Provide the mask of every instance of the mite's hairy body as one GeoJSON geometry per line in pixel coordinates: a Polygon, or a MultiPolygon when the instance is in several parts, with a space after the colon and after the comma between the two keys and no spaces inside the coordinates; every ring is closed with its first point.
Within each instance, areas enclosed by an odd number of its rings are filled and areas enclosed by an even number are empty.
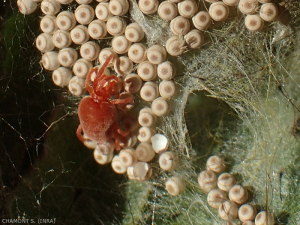
{"type": "Polygon", "coordinates": [[[120,130],[119,121],[123,113],[123,112],[117,109],[116,105],[121,105],[132,104],[133,100],[132,95],[128,95],[128,97],[124,99],[119,99],[119,96],[123,88],[122,86],[122,82],[117,76],[113,75],[110,76],[103,74],[105,68],[114,55],[110,55],[107,59],[103,66],[98,71],[98,68],[94,68],[88,75],[86,79],[85,84],[90,96],[84,97],[79,104],[78,111],[78,115],[80,122],[76,133],[79,140],[83,142],[90,140],[94,141],[98,143],[103,143],[114,139],[116,145],[116,149],[120,150],[120,142],[122,138],[128,136],[129,132],[120,130]],[[90,80],[91,76],[95,71],[97,74],[92,87],[90,85],[90,80]],[[85,137],[83,137],[82,132],[84,133],[85,137]]]}

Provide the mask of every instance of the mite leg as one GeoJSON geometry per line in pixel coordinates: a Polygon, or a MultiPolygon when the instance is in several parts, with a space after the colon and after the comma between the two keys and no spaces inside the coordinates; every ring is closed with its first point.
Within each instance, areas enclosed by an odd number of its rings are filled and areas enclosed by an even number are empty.
{"type": "Polygon", "coordinates": [[[106,60],[105,62],[100,69],[97,74],[97,77],[102,75],[105,69],[109,63],[112,59],[114,55],[112,53],[106,60]]]}
{"type": "Polygon", "coordinates": [[[96,79],[94,83],[95,83],[95,84],[94,88],[96,89],[98,87],[105,88],[105,90],[110,90],[112,86],[116,85],[114,84],[120,82],[119,78],[118,78],[114,75],[108,76],[103,74],[103,75],[96,79]]]}
{"type": "Polygon", "coordinates": [[[91,77],[92,74],[97,71],[97,68],[93,68],[88,74],[85,81],[85,85],[90,95],[92,95],[94,93],[93,89],[90,85],[90,81],[91,77]]]}
{"type": "Polygon", "coordinates": [[[99,68],[93,68],[89,73],[86,78],[85,83],[85,85],[87,89],[91,96],[94,92],[94,91],[92,87],[90,86],[90,82],[91,76],[95,71],[96,73],[96,79],[95,77],[94,82],[98,82],[106,77],[103,73],[108,64],[113,57],[113,54],[111,54],[106,60],[105,62],[99,70],[97,69],[99,68]]]}
{"type": "Polygon", "coordinates": [[[129,135],[129,131],[124,131],[122,130],[117,122],[114,122],[110,128],[111,135],[112,135],[115,141],[116,150],[119,151],[121,147],[121,143],[122,144],[126,143],[128,135],[129,135]]]}
{"type": "Polygon", "coordinates": [[[111,103],[116,105],[119,104],[132,104],[134,99],[132,95],[128,96],[127,98],[123,99],[115,99],[110,101],[111,103]]]}
{"type": "Polygon", "coordinates": [[[78,138],[81,142],[85,142],[86,140],[87,139],[83,138],[82,133],[82,128],[80,124],[77,129],[76,134],[78,138]]]}

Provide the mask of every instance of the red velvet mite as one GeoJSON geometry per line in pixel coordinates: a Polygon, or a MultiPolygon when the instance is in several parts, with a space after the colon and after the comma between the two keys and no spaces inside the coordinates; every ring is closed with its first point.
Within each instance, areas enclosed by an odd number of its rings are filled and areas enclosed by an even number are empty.
{"type": "Polygon", "coordinates": [[[105,68],[113,57],[111,54],[100,69],[96,68],[96,67],[91,70],[87,76],[85,81],[85,85],[90,95],[90,96],[85,97],[80,101],[78,109],[78,115],[80,122],[76,133],[79,140],[83,142],[90,140],[94,141],[98,143],[103,143],[109,141],[114,140],[116,145],[116,149],[120,151],[120,144],[129,133],[129,131],[123,131],[119,125],[119,121],[122,116],[123,112],[118,109],[117,105],[124,106],[124,105],[133,103],[133,96],[129,94],[127,98],[122,99],[119,97],[123,89],[122,80],[113,74],[109,76],[104,74],[105,68]],[[90,81],[91,75],[95,72],[97,73],[91,88],[90,81]],[[87,138],[83,137],[82,132],[84,133],[87,138]]]}

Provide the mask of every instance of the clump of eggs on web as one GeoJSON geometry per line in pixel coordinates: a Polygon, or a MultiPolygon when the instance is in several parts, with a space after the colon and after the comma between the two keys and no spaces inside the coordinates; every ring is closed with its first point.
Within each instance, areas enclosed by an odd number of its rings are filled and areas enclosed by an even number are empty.
{"type": "Polygon", "coordinates": [[[242,186],[241,184],[237,184],[235,177],[231,174],[226,172],[226,167],[224,162],[222,158],[218,156],[214,155],[214,156],[209,157],[206,163],[206,169],[199,174],[198,179],[198,183],[200,187],[207,195],[207,202],[209,206],[218,210],[219,217],[227,222],[227,224],[235,224],[231,221],[238,220],[244,225],[271,225],[275,224],[273,214],[267,211],[262,211],[257,214],[257,206],[253,204],[247,203],[251,200],[250,195],[246,187],[242,186]]]}
{"type": "MultiPolygon", "coordinates": [[[[144,181],[150,179],[152,175],[151,160],[159,153],[159,167],[165,171],[173,171],[178,167],[179,161],[175,152],[169,151],[169,139],[162,134],[157,134],[155,129],[158,118],[169,114],[171,110],[170,100],[177,94],[177,86],[173,79],[176,74],[176,69],[173,63],[167,60],[168,55],[173,56],[178,56],[184,53],[187,49],[198,49],[203,45],[204,41],[203,31],[209,28],[212,23],[224,21],[229,17],[229,7],[237,6],[242,13],[246,14],[245,25],[251,31],[261,30],[265,21],[270,22],[276,20],[278,13],[278,9],[276,5],[265,0],[260,7],[260,13],[255,15],[260,4],[255,0],[226,0],[222,1],[207,0],[210,4],[208,12],[199,10],[197,1],[191,0],[172,0],[159,2],[158,0],[138,0],[138,7],[146,15],[157,13],[164,21],[169,21],[170,29],[173,34],[166,42],[165,46],[159,45],[153,45],[148,47],[144,44],[145,34],[141,26],[137,22],[127,23],[125,16],[129,9],[129,2],[125,0],[99,0],[95,8],[90,5],[91,0],[75,0],[79,5],[74,12],[68,11],[60,11],[61,5],[71,4],[72,0],[45,0],[41,1],[25,0],[18,0],[17,4],[21,13],[29,14],[35,11],[39,3],[44,15],[40,22],[40,28],[43,32],[36,38],[36,46],[42,53],[42,65],[47,70],[52,71],[53,82],[60,87],[68,87],[70,93],[76,96],[82,96],[86,93],[85,84],[85,78],[95,65],[100,67],[109,55],[113,54],[114,58],[103,73],[109,75],[111,72],[109,68],[113,68],[123,81],[124,91],[138,95],[149,105],[140,110],[137,121],[139,126],[132,125],[133,129],[127,143],[123,143],[123,148],[118,154],[114,153],[115,147],[113,143],[96,143],[86,140],[85,145],[89,148],[94,149],[94,159],[100,164],[111,164],[114,171],[120,174],[127,173],[129,179],[144,181]],[[97,41],[111,39],[111,47],[101,48],[97,41]]],[[[165,184],[169,194],[175,196],[185,191],[185,183],[182,177],[176,175],[168,179],[165,184]]],[[[95,77],[96,73],[91,76],[92,82],[95,77]]]]}

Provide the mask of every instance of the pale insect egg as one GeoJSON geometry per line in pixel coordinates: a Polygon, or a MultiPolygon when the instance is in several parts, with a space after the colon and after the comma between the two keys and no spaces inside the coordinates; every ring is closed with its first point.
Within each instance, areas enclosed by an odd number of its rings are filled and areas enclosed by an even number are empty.
{"type": "Polygon", "coordinates": [[[98,19],[102,21],[106,21],[111,17],[113,16],[111,12],[109,10],[109,3],[105,2],[102,2],[98,4],[95,9],[95,14],[98,19]]]}
{"type": "Polygon", "coordinates": [[[152,136],[151,140],[152,144],[152,146],[155,152],[159,154],[160,153],[167,151],[168,148],[170,144],[168,139],[165,135],[161,134],[154,134],[156,135],[152,136]]]}
{"type": "Polygon", "coordinates": [[[133,172],[133,166],[129,166],[131,167],[127,167],[127,175],[130,180],[136,180],[136,179],[133,172]]]}
{"type": "Polygon", "coordinates": [[[108,2],[110,0],[96,0],[96,1],[101,3],[102,2],[108,2]]]}
{"type": "Polygon", "coordinates": [[[143,142],[145,143],[140,143],[136,148],[136,154],[137,158],[139,161],[148,162],[152,160],[155,156],[155,152],[152,147],[151,144],[147,143],[143,142]]]}
{"type": "Polygon", "coordinates": [[[75,1],[79,4],[88,4],[92,2],[92,0],[77,0],[75,1]]]}
{"type": "Polygon", "coordinates": [[[47,52],[43,54],[42,59],[42,64],[45,69],[48,70],[52,71],[56,69],[60,66],[60,64],[58,60],[58,53],[55,51],[49,51],[51,52],[47,52]]]}
{"type": "Polygon", "coordinates": [[[73,2],[73,0],[57,0],[60,4],[64,4],[65,5],[69,4],[73,2]]]}
{"type": "Polygon", "coordinates": [[[211,170],[217,173],[222,173],[225,169],[226,168],[224,163],[223,159],[218,156],[214,155],[214,156],[209,157],[207,161],[206,166],[208,170],[211,170]]]}
{"type": "Polygon", "coordinates": [[[183,35],[187,34],[190,29],[190,23],[188,19],[182,16],[178,16],[175,18],[171,20],[170,26],[171,30],[174,35],[183,35]]]}
{"type": "Polygon", "coordinates": [[[258,0],[259,3],[268,3],[272,1],[273,0],[258,0]]]}
{"type": "Polygon", "coordinates": [[[217,2],[221,0],[205,0],[206,2],[211,3],[217,2]]]}
{"type": "Polygon", "coordinates": [[[200,187],[203,191],[207,193],[213,189],[216,188],[217,184],[217,177],[216,173],[210,170],[205,170],[200,173],[198,177],[198,183],[200,187]]]}
{"type": "Polygon", "coordinates": [[[138,162],[134,165],[133,170],[133,174],[136,180],[143,181],[148,180],[152,175],[152,169],[150,165],[146,162],[138,162]]]}
{"type": "Polygon", "coordinates": [[[72,71],[64,67],[59,67],[59,68],[53,71],[52,75],[52,79],[55,85],[62,87],[66,86],[68,85],[70,80],[72,76],[72,71]]]}
{"type": "Polygon", "coordinates": [[[81,58],[77,60],[74,64],[72,68],[74,74],[79,77],[81,78],[85,78],[87,75],[91,70],[93,66],[92,63],[82,58],[81,58]]]}
{"type": "Polygon", "coordinates": [[[157,66],[157,74],[160,79],[165,80],[170,80],[174,78],[176,74],[175,66],[174,66],[172,62],[168,61],[165,61],[157,66]]]}
{"type": "Polygon", "coordinates": [[[212,23],[212,19],[208,12],[204,11],[201,11],[197,13],[192,19],[192,21],[195,27],[200,30],[204,30],[208,28],[209,28],[209,27],[212,23]]]}
{"type": "Polygon", "coordinates": [[[80,53],[81,57],[88,61],[92,61],[97,59],[99,55],[100,50],[100,46],[97,43],[90,41],[87,42],[81,45],[80,49],[80,53]]]}
{"type": "Polygon", "coordinates": [[[229,9],[227,5],[222,2],[215,2],[217,3],[212,3],[209,8],[209,13],[211,17],[214,21],[223,21],[227,19],[229,14],[229,9]]]}
{"type": "Polygon", "coordinates": [[[116,59],[118,56],[114,51],[113,49],[109,48],[105,48],[101,50],[99,56],[99,61],[101,65],[103,65],[108,57],[112,54],[113,54],[113,56],[112,60],[108,63],[107,67],[113,67],[114,64],[116,59]]]}
{"type": "Polygon", "coordinates": [[[117,16],[121,16],[125,15],[128,11],[129,7],[129,4],[127,0],[110,0],[109,3],[109,10],[112,14],[117,16]]]}
{"type": "Polygon", "coordinates": [[[41,0],[33,0],[31,1],[38,2],[36,3],[43,1],[41,0]]]}
{"type": "Polygon", "coordinates": [[[127,53],[130,60],[131,60],[135,63],[140,63],[146,60],[146,46],[144,44],[138,43],[134,43],[136,44],[132,44],[128,50],[128,53],[127,53]]]}
{"type": "Polygon", "coordinates": [[[166,49],[169,54],[173,56],[177,56],[182,55],[185,49],[185,43],[184,39],[178,36],[174,36],[170,38],[169,38],[166,43],[166,49]]]}
{"type": "Polygon", "coordinates": [[[60,50],[58,55],[58,59],[61,65],[67,67],[71,67],[76,61],[78,57],[78,54],[76,50],[72,48],[65,48],[61,50],[60,50]]]}
{"type": "Polygon", "coordinates": [[[85,93],[86,89],[85,91],[85,79],[77,77],[78,76],[73,76],[70,81],[68,86],[71,93],[72,94],[76,96],[79,96],[85,93]]]}
{"type": "Polygon", "coordinates": [[[238,5],[239,10],[244,14],[255,14],[253,13],[257,12],[258,8],[258,1],[256,0],[240,0],[240,1],[238,5]]]}
{"type": "MultiPolygon", "coordinates": [[[[111,162],[113,158],[113,151],[104,152],[103,149],[104,147],[105,149],[105,146],[97,145],[95,149],[94,150],[93,155],[95,160],[98,164],[103,165],[107,164],[111,162]]],[[[103,143],[102,145],[104,145],[103,143]]]]}
{"type": "Polygon", "coordinates": [[[182,1],[183,0],[169,0],[169,2],[176,3],[178,3],[182,1]]]}
{"type": "Polygon", "coordinates": [[[155,115],[160,117],[163,116],[167,115],[170,111],[170,108],[169,101],[163,98],[164,97],[161,97],[157,98],[152,102],[151,107],[152,110],[155,115]]]}
{"type": "Polygon", "coordinates": [[[112,44],[112,49],[118,54],[123,54],[127,53],[128,50],[131,45],[131,42],[126,39],[124,35],[119,35],[121,36],[116,36],[112,39],[111,46],[112,44]]]}
{"type": "Polygon", "coordinates": [[[143,13],[147,15],[155,13],[157,11],[158,5],[159,4],[158,0],[139,0],[138,5],[140,9],[143,13]]]}
{"type": "Polygon", "coordinates": [[[255,218],[255,225],[274,225],[275,223],[273,215],[270,212],[262,211],[258,213],[255,218]]]}
{"type": "Polygon", "coordinates": [[[148,81],[141,87],[140,92],[140,96],[144,101],[151,102],[156,99],[159,95],[158,90],[158,86],[155,82],[149,81],[148,81]]]}
{"type": "Polygon", "coordinates": [[[55,46],[54,45],[52,41],[52,35],[45,33],[41,33],[36,39],[36,46],[39,51],[44,52],[48,52],[53,50],[55,46]]]}
{"type": "Polygon", "coordinates": [[[271,22],[276,20],[277,19],[279,15],[279,11],[277,6],[273,3],[268,3],[261,5],[260,9],[259,14],[263,20],[268,21],[266,22],[271,22]]]}
{"type": "Polygon", "coordinates": [[[89,5],[81,5],[77,7],[74,14],[75,14],[75,19],[76,17],[77,22],[83,25],[87,25],[88,24],[93,20],[95,15],[93,7],[92,7],[89,5]]]}
{"type": "Polygon", "coordinates": [[[252,221],[246,221],[241,224],[243,225],[254,225],[256,224],[252,221]]]}
{"type": "Polygon", "coordinates": [[[41,30],[45,33],[53,34],[58,28],[56,24],[56,18],[55,16],[47,15],[43,17],[42,18],[40,22],[40,26],[41,30]]]}
{"type": "Polygon", "coordinates": [[[236,223],[235,223],[232,221],[227,221],[221,224],[224,225],[240,225],[236,223]]]}
{"type": "Polygon", "coordinates": [[[72,41],[76,44],[80,45],[88,41],[89,37],[88,30],[86,26],[82,25],[78,25],[72,29],[70,33],[72,41]]]}
{"type": "Polygon", "coordinates": [[[244,204],[248,199],[248,192],[243,186],[236,184],[229,190],[229,199],[232,201],[236,202],[238,204],[244,204]]]}
{"type": "Polygon", "coordinates": [[[108,141],[110,142],[98,143],[97,146],[98,150],[102,152],[104,154],[109,154],[111,152],[113,153],[115,149],[115,143],[112,141],[108,141]]]}
{"type": "Polygon", "coordinates": [[[61,5],[60,4],[58,1],[54,0],[43,0],[41,3],[41,10],[44,14],[49,15],[56,15],[60,10],[61,5]]]}
{"type": "Polygon", "coordinates": [[[173,152],[168,151],[163,153],[159,156],[159,164],[161,169],[167,171],[174,171],[178,165],[178,156],[173,152]]]}
{"type": "Polygon", "coordinates": [[[58,14],[56,19],[56,23],[59,29],[68,31],[74,28],[76,24],[76,22],[75,17],[73,13],[69,11],[63,11],[58,14]]]}
{"type": "Polygon", "coordinates": [[[208,193],[207,197],[207,201],[209,205],[213,208],[214,208],[218,209],[223,202],[227,200],[227,198],[226,193],[219,189],[213,189],[208,193]]]}
{"type": "Polygon", "coordinates": [[[153,64],[159,64],[166,60],[167,54],[167,53],[164,47],[160,45],[153,45],[148,49],[146,53],[147,55],[148,60],[153,64]]]}
{"type": "Polygon", "coordinates": [[[229,200],[225,201],[219,206],[219,211],[218,209],[219,215],[222,219],[230,221],[237,218],[238,212],[238,207],[236,203],[231,201],[227,201],[229,200]]]}
{"type": "Polygon", "coordinates": [[[253,15],[247,15],[245,19],[245,26],[249,31],[253,31],[252,32],[261,30],[264,26],[264,22],[262,18],[257,14],[253,15]]]}
{"type": "Polygon", "coordinates": [[[112,160],[111,165],[114,171],[119,174],[123,174],[127,172],[127,167],[122,164],[118,155],[115,155],[112,160]]]}
{"type": "Polygon", "coordinates": [[[93,20],[88,26],[88,32],[91,38],[96,39],[96,40],[104,38],[107,34],[106,23],[100,20],[93,20]]]}
{"type": "Polygon", "coordinates": [[[191,31],[184,36],[184,40],[185,40],[188,47],[192,49],[196,49],[201,47],[203,45],[204,41],[204,37],[201,31],[196,29],[195,29],[191,31]]]}
{"type": "Polygon", "coordinates": [[[219,188],[220,189],[226,192],[227,192],[235,185],[236,181],[235,179],[231,174],[227,173],[223,173],[218,177],[218,181],[217,184],[219,188]]]}
{"type": "Polygon", "coordinates": [[[145,127],[141,127],[138,132],[139,132],[138,136],[138,140],[143,143],[144,142],[149,142],[151,141],[151,137],[156,133],[154,129],[153,128],[145,127]]]}
{"type": "Polygon", "coordinates": [[[29,0],[18,0],[17,3],[18,8],[21,13],[25,15],[28,15],[32,13],[36,10],[37,6],[37,3],[35,1],[29,0]]]}
{"type": "Polygon", "coordinates": [[[95,149],[97,146],[97,142],[90,139],[85,135],[87,134],[83,134],[83,138],[85,139],[83,143],[87,148],[91,149],[95,149]]]}
{"type": "Polygon", "coordinates": [[[124,148],[132,148],[136,145],[137,141],[137,135],[135,134],[131,134],[127,137],[127,141],[123,144],[122,142],[121,147],[124,148]]]}
{"type": "Polygon", "coordinates": [[[137,69],[137,73],[140,77],[142,80],[147,81],[155,80],[157,76],[157,70],[156,65],[155,65],[148,61],[144,61],[139,64],[137,69]]]}
{"type": "MultiPolygon", "coordinates": [[[[133,62],[126,56],[122,56],[118,58],[119,59],[115,61],[114,65],[114,69],[118,74],[123,75],[129,74],[133,69],[133,62]]],[[[125,79],[124,80],[125,82],[125,79]]]]}
{"type": "Polygon", "coordinates": [[[153,113],[151,109],[147,107],[144,108],[139,111],[138,121],[141,126],[152,127],[155,125],[157,119],[155,115],[153,113]]]}
{"type": "Polygon", "coordinates": [[[65,48],[71,45],[72,41],[70,33],[68,31],[58,30],[56,31],[55,31],[52,37],[53,44],[58,48],[60,49],[65,48]]]}
{"type": "Polygon", "coordinates": [[[177,90],[175,82],[170,80],[170,81],[163,80],[165,81],[160,82],[159,87],[159,92],[162,97],[166,99],[169,99],[175,96],[177,90]]]}
{"type": "Polygon", "coordinates": [[[224,3],[229,6],[237,6],[240,0],[223,0],[224,3]]]}
{"type": "Polygon", "coordinates": [[[198,8],[197,3],[193,0],[185,0],[179,3],[178,4],[178,11],[181,16],[188,18],[190,18],[194,16],[198,10],[198,8]]]}
{"type": "Polygon", "coordinates": [[[171,195],[174,196],[176,196],[184,192],[186,187],[184,180],[181,177],[177,176],[173,176],[167,180],[165,184],[167,192],[171,195]]]}
{"type": "Polygon", "coordinates": [[[136,74],[128,74],[124,79],[124,89],[130,93],[134,93],[138,92],[141,88],[142,87],[142,83],[143,83],[140,77],[136,74]]]}
{"type": "Polygon", "coordinates": [[[119,157],[120,161],[123,165],[127,167],[131,166],[135,166],[133,165],[137,162],[137,158],[136,155],[135,150],[130,148],[131,149],[124,149],[119,152],[119,157]]]}
{"type": "Polygon", "coordinates": [[[158,8],[158,14],[163,20],[170,21],[175,18],[178,14],[178,10],[176,4],[168,1],[163,1],[165,2],[161,2],[158,8]]]}
{"type": "Polygon", "coordinates": [[[128,25],[125,30],[125,36],[129,41],[133,42],[137,42],[141,41],[144,37],[144,32],[141,27],[138,23],[132,23],[128,25]]]}
{"type": "Polygon", "coordinates": [[[257,213],[256,208],[253,206],[249,204],[245,204],[241,206],[238,211],[238,216],[241,221],[244,222],[251,220],[251,221],[254,220],[257,213]]]}
{"type": "Polygon", "coordinates": [[[108,19],[106,24],[107,32],[113,36],[122,35],[124,33],[126,26],[126,21],[122,18],[117,16],[113,16],[108,19]]]}

